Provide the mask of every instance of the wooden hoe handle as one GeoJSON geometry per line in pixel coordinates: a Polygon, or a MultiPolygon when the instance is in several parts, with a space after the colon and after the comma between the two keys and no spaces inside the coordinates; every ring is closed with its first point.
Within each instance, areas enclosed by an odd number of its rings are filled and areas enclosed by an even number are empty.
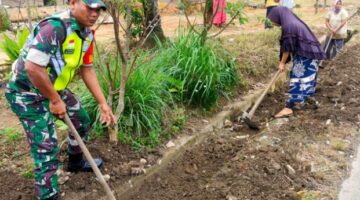
{"type": "Polygon", "coordinates": [[[75,128],[68,115],[66,113],[64,119],[67,125],[70,129],[72,133],[79,145],[86,158],[90,165],[93,171],[97,177],[99,181],[105,190],[109,200],[116,200],[116,199],[109,186],[105,180],[102,174],[96,164],[94,160],[79,134],[75,128]]]}
{"type": "Polygon", "coordinates": [[[259,105],[260,104],[267,93],[268,91],[279,76],[281,72],[279,69],[274,76],[268,84],[264,90],[261,95],[256,101],[254,105],[251,109],[248,115],[248,118],[251,119],[259,105]]]}

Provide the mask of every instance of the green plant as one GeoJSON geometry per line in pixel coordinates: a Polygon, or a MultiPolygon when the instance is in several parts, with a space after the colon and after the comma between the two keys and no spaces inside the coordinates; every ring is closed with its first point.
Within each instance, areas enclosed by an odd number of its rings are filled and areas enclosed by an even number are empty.
{"type": "Polygon", "coordinates": [[[167,46],[163,46],[160,50],[159,56],[156,58],[162,61],[156,63],[163,63],[157,67],[162,67],[167,74],[174,79],[169,79],[168,85],[172,90],[173,94],[177,94],[177,98],[189,105],[190,104],[207,108],[211,107],[216,103],[220,96],[226,94],[225,92],[232,88],[236,84],[239,79],[235,70],[235,64],[233,59],[222,49],[220,47],[219,43],[215,42],[211,45],[207,44],[203,45],[200,36],[198,36],[192,32],[186,34],[182,34],[174,41],[167,46]]]}
{"type": "Polygon", "coordinates": [[[64,131],[68,129],[68,127],[64,122],[60,120],[56,120],[55,123],[57,129],[64,131]]]}
{"type": "MultiPolygon", "coordinates": [[[[149,55],[147,52],[143,52],[138,60],[138,64],[127,81],[126,85],[125,100],[125,107],[123,113],[118,122],[119,130],[121,141],[131,142],[135,141],[141,145],[147,145],[151,146],[156,145],[160,136],[161,125],[161,121],[163,117],[163,111],[171,100],[171,95],[163,83],[167,78],[166,74],[152,65],[142,64],[149,55]]],[[[94,128],[100,130],[104,128],[99,121],[98,105],[90,93],[85,90],[80,91],[86,91],[81,94],[81,101],[91,117],[95,121],[94,128]]],[[[109,89],[106,81],[114,77],[104,77],[100,75],[99,80],[101,86],[106,96],[109,94],[109,89]]],[[[108,65],[112,75],[115,73],[116,63],[116,56],[111,55],[105,55],[110,58],[108,65]]],[[[119,88],[121,80],[121,76],[117,76],[118,80],[114,80],[114,88],[119,88]]],[[[118,101],[118,95],[114,95],[114,102],[118,101]]],[[[104,60],[105,57],[99,58],[104,60]]]]}
{"type": "Polygon", "coordinates": [[[15,40],[11,39],[7,34],[3,33],[3,39],[4,40],[0,41],[0,49],[7,55],[11,62],[13,62],[19,57],[21,48],[23,47],[30,33],[26,27],[23,27],[17,31],[15,40]]]}
{"type": "Polygon", "coordinates": [[[3,128],[5,129],[0,129],[0,135],[4,135],[6,138],[6,142],[12,144],[13,144],[18,141],[21,140],[22,136],[21,131],[20,133],[17,129],[13,128],[3,128]]]}
{"type": "Polygon", "coordinates": [[[35,178],[34,172],[32,171],[26,171],[22,173],[21,172],[21,176],[25,177],[23,178],[31,179],[35,178]]]}
{"type": "Polygon", "coordinates": [[[231,15],[229,16],[233,16],[237,15],[237,18],[239,22],[239,24],[244,24],[248,22],[248,16],[247,18],[243,12],[238,12],[244,10],[245,6],[242,2],[227,2],[226,5],[226,12],[231,15]]]}
{"type": "Polygon", "coordinates": [[[10,29],[11,25],[11,22],[5,8],[1,5],[0,6],[0,32],[10,29]]]}

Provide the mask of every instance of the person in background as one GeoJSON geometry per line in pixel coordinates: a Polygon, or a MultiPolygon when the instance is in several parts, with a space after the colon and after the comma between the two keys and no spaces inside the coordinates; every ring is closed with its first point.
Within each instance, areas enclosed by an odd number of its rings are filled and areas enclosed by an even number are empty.
{"type": "MultiPolygon", "coordinates": [[[[54,122],[55,118],[62,119],[67,114],[81,136],[85,140],[91,128],[91,121],[87,113],[73,93],[68,89],[68,85],[78,69],[82,79],[89,90],[99,104],[100,121],[107,125],[116,124],[114,116],[99,85],[93,65],[94,33],[90,28],[94,25],[100,15],[101,11],[107,8],[102,0],[68,0],[69,9],[44,19],[37,24],[22,49],[19,57],[13,64],[10,80],[6,87],[5,96],[12,110],[18,117],[25,131],[34,163],[35,187],[36,199],[47,200],[57,200],[59,196],[59,190],[57,170],[61,164],[59,160],[60,151],[54,122]]],[[[83,153],[74,137],[69,133],[68,148],[69,161],[67,167],[68,171],[74,172],[85,171],[92,171],[89,162],[83,158],[83,153]]],[[[101,158],[94,158],[95,162],[99,168],[103,162],[101,158]]]]}
{"type": "Polygon", "coordinates": [[[295,4],[293,0],[280,0],[280,1],[279,5],[282,6],[289,8],[291,10],[296,6],[296,2],[295,4]]]}
{"type": "Polygon", "coordinates": [[[272,25],[270,21],[268,21],[268,18],[267,18],[271,10],[276,7],[279,6],[279,0],[265,0],[266,13],[265,24],[265,29],[273,28],[272,27],[272,25]]]}
{"type": "Polygon", "coordinates": [[[226,22],[226,0],[213,0],[213,13],[214,17],[213,20],[213,24],[218,27],[222,27],[226,22]]]}
{"type": "Polygon", "coordinates": [[[294,14],[288,7],[278,6],[270,11],[268,17],[275,26],[280,26],[282,31],[281,33],[280,46],[280,58],[279,71],[285,71],[286,63],[292,59],[293,63],[290,73],[289,96],[283,109],[275,115],[275,118],[285,117],[293,114],[293,109],[297,103],[303,104],[306,100],[313,102],[311,97],[315,95],[315,90],[319,61],[325,58],[325,54],[318,40],[307,25],[294,14]]]}
{"type": "Polygon", "coordinates": [[[346,39],[347,35],[347,20],[349,16],[347,11],[344,9],[343,4],[343,0],[335,0],[334,3],[334,7],[327,13],[326,17],[326,21],[325,23],[328,30],[328,34],[325,43],[325,48],[327,59],[333,59],[336,55],[342,48],[344,45],[344,40],[346,39]]]}

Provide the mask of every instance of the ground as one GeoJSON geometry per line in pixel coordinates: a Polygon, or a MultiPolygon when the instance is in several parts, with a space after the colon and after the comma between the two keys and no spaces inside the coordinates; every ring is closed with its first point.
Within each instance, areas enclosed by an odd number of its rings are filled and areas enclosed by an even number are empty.
{"type": "MultiPolygon", "coordinates": [[[[348,176],[350,164],[358,144],[360,117],[360,73],[358,69],[360,62],[358,55],[360,48],[359,37],[348,44],[345,51],[323,69],[320,69],[316,100],[319,102],[319,108],[315,110],[308,105],[298,110],[288,119],[273,120],[272,116],[283,107],[286,96],[287,84],[279,84],[274,92],[267,95],[253,119],[261,124],[261,131],[253,131],[235,118],[229,128],[215,129],[194,145],[186,149],[167,165],[146,178],[137,185],[124,193],[118,192],[120,187],[134,179],[137,173],[131,170],[140,166],[140,158],[146,159],[146,169],[159,164],[162,158],[170,148],[166,147],[165,143],[154,149],[135,152],[127,145],[109,145],[106,138],[99,138],[87,144],[92,154],[103,156],[105,163],[102,173],[110,175],[109,185],[116,191],[116,196],[120,199],[170,199],[226,199],[230,200],[241,199],[336,199],[342,181],[348,176]]],[[[4,133],[0,135],[0,181],[5,184],[0,189],[1,199],[33,199],[33,182],[31,178],[31,160],[27,152],[28,148],[17,119],[8,108],[4,100],[3,91],[0,89],[0,130],[4,133]]],[[[101,187],[91,173],[67,174],[69,180],[60,186],[62,199],[78,199],[97,200],[105,195],[101,187]]],[[[257,23],[255,18],[253,25],[248,24],[244,27],[231,27],[223,36],[225,45],[230,46],[232,39],[236,39],[240,32],[262,32],[262,23],[257,23]]],[[[201,130],[208,122],[199,117],[190,118],[180,137],[191,135],[201,130]]],[[[172,34],[178,25],[173,23],[178,18],[171,16],[163,18],[167,34],[172,34]]],[[[313,19],[321,15],[306,15],[305,17],[315,28],[323,24],[313,19]]],[[[260,15],[264,10],[253,10],[248,16],[260,15]]],[[[297,12],[312,12],[310,5],[297,12]]],[[[259,85],[252,81],[248,89],[255,88],[259,85]]],[[[100,34],[104,41],[108,39],[105,34],[100,34]]],[[[260,82],[265,85],[268,76],[260,82]]],[[[101,31],[110,29],[107,24],[101,31]]],[[[61,137],[66,134],[60,131],[61,137]]],[[[244,96],[247,92],[240,92],[244,96]]],[[[242,95],[235,98],[241,99],[242,95]]]]}

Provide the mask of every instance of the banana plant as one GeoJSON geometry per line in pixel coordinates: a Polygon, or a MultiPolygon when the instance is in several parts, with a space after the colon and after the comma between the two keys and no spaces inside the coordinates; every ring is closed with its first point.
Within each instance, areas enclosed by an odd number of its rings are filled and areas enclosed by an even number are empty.
{"type": "Polygon", "coordinates": [[[30,33],[28,29],[25,27],[23,27],[17,31],[15,40],[12,39],[8,34],[4,33],[2,35],[2,40],[0,40],[0,50],[4,52],[7,56],[9,58],[8,62],[11,63],[15,61],[19,56],[20,55],[20,51],[23,46],[26,42],[27,38],[28,37],[30,33]]]}

